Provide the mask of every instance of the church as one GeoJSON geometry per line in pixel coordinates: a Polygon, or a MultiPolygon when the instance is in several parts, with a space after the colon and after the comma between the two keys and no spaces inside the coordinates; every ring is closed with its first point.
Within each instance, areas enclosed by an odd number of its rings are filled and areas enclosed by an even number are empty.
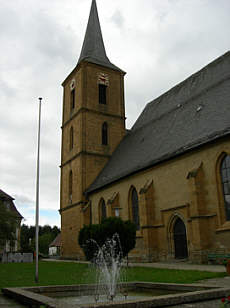
{"type": "Polygon", "coordinates": [[[209,253],[230,253],[230,51],[227,52],[159,97],[147,104],[131,129],[127,130],[125,124],[124,80],[125,72],[111,62],[107,57],[98,16],[96,1],[92,0],[90,14],[83,44],[77,65],[63,82],[63,106],[60,203],[62,244],[61,253],[63,258],[83,259],[84,255],[78,244],[78,232],[84,225],[99,223],[103,218],[113,216],[132,221],[136,224],[136,247],[129,254],[129,260],[147,262],[180,259],[187,259],[192,262],[205,263],[209,253]]]}

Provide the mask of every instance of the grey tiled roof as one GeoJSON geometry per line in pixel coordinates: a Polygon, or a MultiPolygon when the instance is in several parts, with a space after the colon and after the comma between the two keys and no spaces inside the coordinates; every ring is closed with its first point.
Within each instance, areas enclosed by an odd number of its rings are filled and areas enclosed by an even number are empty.
{"type": "Polygon", "coordinates": [[[90,193],[126,176],[174,157],[185,152],[229,134],[230,132],[230,52],[228,52],[162,95],[158,98],[147,104],[143,111],[130,131],[123,139],[102,171],[86,192],[90,193]]]}
{"type": "Polygon", "coordinates": [[[100,24],[97,10],[96,1],[92,0],[92,2],[89,19],[88,22],[84,40],[80,56],[78,61],[78,65],[82,60],[97,64],[117,70],[122,71],[122,70],[113,64],[111,63],[106,54],[100,24]]]}

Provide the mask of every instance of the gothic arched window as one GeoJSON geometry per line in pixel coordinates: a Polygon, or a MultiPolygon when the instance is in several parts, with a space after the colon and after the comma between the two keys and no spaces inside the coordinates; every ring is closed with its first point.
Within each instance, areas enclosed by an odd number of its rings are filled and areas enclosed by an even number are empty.
{"type": "Polygon", "coordinates": [[[224,200],[225,209],[226,219],[228,222],[230,219],[230,155],[226,155],[223,159],[220,166],[220,171],[222,184],[224,200]]]}
{"type": "Polygon", "coordinates": [[[102,145],[108,145],[108,126],[106,122],[104,122],[102,126],[102,145]]]}
{"type": "Polygon", "coordinates": [[[139,230],[140,228],[139,210],[139,208],[138,195],[136,190],[133,186],[131,194],[132,214],[132,217],[133,221],[136,225],[136,229],[139,230]]]}
{"type": "Polygon", "coordinates": [[[70,150],[74,149],[73,148],[74,136],[73,127],[71,127],[70,130],[70,150]]]}
{"type": "Polygon", "coordinates": [[[69,201],[70,205],[72,202],[72,194],[73,180],[73,176],[72,169],[69,173],[69,201]]]}
{"type": "Polygon", "coordinates": [[[100,222],[107,217],[106,212],[106,205],[104,199],[102,198],[99,204],[99,222],[100,222]]]}

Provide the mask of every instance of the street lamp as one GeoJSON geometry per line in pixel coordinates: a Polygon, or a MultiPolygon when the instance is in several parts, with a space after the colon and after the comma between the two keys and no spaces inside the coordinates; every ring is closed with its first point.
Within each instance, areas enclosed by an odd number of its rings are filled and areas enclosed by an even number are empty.
{"type": "Polygon", "coordinates": [[[39,178],[40,160],[40,134],[41,116],[41,103],[42,99],[43,98],[39,97],[39,111],[38,130],[38,138],[37,157],[37,168],[36,187],[36,218],[35,222],[36,230],[35,234],[36,252],[35,261],[36,265],[35,276],[35,282],[38,283],[38,265],[39,247],[39,178]]]}

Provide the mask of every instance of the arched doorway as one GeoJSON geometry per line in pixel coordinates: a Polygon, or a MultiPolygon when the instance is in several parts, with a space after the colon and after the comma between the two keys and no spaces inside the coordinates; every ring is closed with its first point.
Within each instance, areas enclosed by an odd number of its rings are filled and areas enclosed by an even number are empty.
{"type": "Polygon", "coordinates": [[[188,257],[187,241],[186,230],[184,222],[178,217],[175,222],[173,229],[174,242],[175,254],[175,258],[178,259],[184,259],[188,257]]]}

